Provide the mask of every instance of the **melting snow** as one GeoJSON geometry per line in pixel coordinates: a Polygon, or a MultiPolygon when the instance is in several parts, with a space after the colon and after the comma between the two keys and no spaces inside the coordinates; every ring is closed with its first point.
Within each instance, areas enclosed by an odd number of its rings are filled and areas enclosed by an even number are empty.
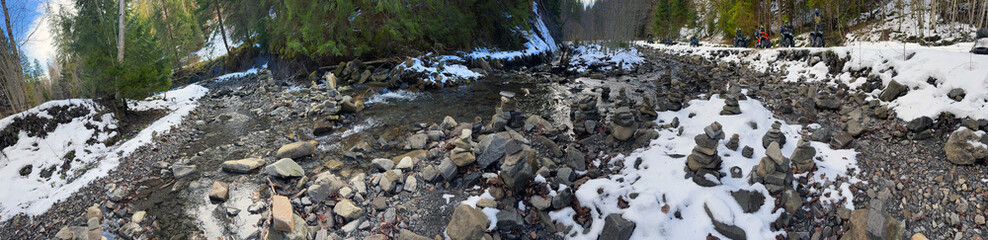
{"type": "Polygon", "coordinates": [[[20,212],[32,216],[44,213],[55,203],[65,199],[94,180],[105,177],[109,171],[117,166],[122,158],[126,157],[142,146],[153,143],[152,136],[167,133],[197,106],[197,100],[209,90],[196,84],[189,86],[160,94],[144,101],[130,102],[129,106],[139,110],[162,109],[170,113],[148,126],[131,139],[112,146],[106,146],[103,142],[118,134],[116,128],[117,119],[111,114],[95,115],[102,109],[92,100],[73,99],[48,102],[26,111],[0,120],[0,128],[6,128],[15,117],[35,114],[40,117],[52,118],[45,111],[56,106],[78,106],[88,109],[87,115],[73,119],[68,123],[59,125],[45,137],[28,137],[24,131],[19,131],[19,138],[15,145],[3,149],[0,158],[0,181],[6,186],[0,189],[0,215],[5,221],[20,212]],[[62,165],[64,156],[73,151],[77,161],[70,161],[71,168],[62,178],[57,171],[49,178],[45,178],[40,175],[44,168],[62,165]],[[34,171],[28,176],[20,176],[19,170],[29,164],[34,165],[34,171]],[[85,126],[94,126],[104,130],[98,132],[85,126]],[[91,138],[99,141],[93,145],[86,142],[91,138]]]}
{"type": "MultiPolygon", "coordinates": [[[[738,101],[743,114],[731,116],[718,115],[725,101],[715,98],[711,100],[695,100],[690,102],[690,106],[680,111],[659,113],[658,123],[666,123],[677,117],[682,121],[683,135],[677,135],[676,129],[665,129],[660,131],[660,136],[651,142],[650,147],[636,150],[627,156],[618,156],[612,161],[624,161],[624,166],[634,166],[637,158],[643,159],[639,169],[629,167],[610,177],[590,180],[576,189],[575,195],[583,206],[590,208],[592,222],[585,234],[582,226],[571,219],[577,213],[571,207],[549,213],[555,222],[573,227],[566,235],[571,239],[595,239],[603,231],[604,219],[609,214],[616,213],[637,224],[631,239],[704,239],[709,232],[723,239],[715,230],[703,206],[708,205],[718,220],[743,228],[749,239],[772,239],[783,232],[771,230],[770,226],[780,215],[784,209],[773,210],[775,200],[761,183],[749,184],[748,179],[752,169],[765,154],[765,150],[761,147],[761,138],[769,129],[772,123],[779,120],[772,117],[772,113],[756,100],[746,100],[738,101]],[[722,171],[727,172],[731,167],[738,166],[743,170],[743,178],[737,179],[727,176],[719,180],[723,185],[712,187],[701,187],[689,179],[684,179],[686,157],[672,157],[689,155],[695,144],[693,136],[703,133],[703,128],[715,121],[722,123],[725,134],[729,136],[736,133],[740,135],[739,146],[751,146],[755,149],[753,159],[744,158],[739,151],[732,151],[725,146],[727,139],[721,140],[718,146],[718,153],[723,159],[722,171]],[[763,206],[756,212],[744,213],[740,205],[734,201],[729,192],[738,190],[749,190],[762,193],[766,197],[763,206]],[[623,209],[618,207],[618,196],[627,200],[629,208],[623,209]],[[661,208],[667,204],[670,208],[669,213],[662,213],[661,208]],[[682,214],[682,220],[672,216],[677,211],[682,214]],[[627,197],[632,193],[638,193],[637,198],[627,197]],[[758,128],[752,128],[750,124],[757,124],[758,128]]],[[[826,177],[813,177],[812,182],[834,181],[838,177],[847,176],[848,169],[856,169],[855,150],[831,150],[826,143],[812,142],[818,153],[816,162],[819,168],[814,175],[826,177]]],[[[787,143],[782,150],[785,155],[792,155],[802,126],[783,124],[781,130],[787,138],[787,143]]],[[[848,183],[841,189],[812,190],[821,193],[831,192],[832,198],[822,200],[831,203],[844,197],[845,206],[853,209],[851,192],[847,189],[848,183]]],[[[851,177],[851,184],[861,180],[851,177]]]]}

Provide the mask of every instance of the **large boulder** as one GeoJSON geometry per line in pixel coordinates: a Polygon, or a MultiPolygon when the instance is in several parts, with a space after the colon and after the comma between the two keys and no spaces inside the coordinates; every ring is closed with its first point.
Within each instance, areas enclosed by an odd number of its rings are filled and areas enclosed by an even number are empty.
{"type": "Polygon", "coordinates": [[[603,231],[598,238],[598,240],[628,240],[636,227],[635,223],[625,219],[619,214],[614,213],[609,215],[605,218],[605,225],[604,223],[603,231]]]}
{"type": "Polygon", "coordinates": [[[248,158],[244,159],[226,161],[221,164],[222,170],[232,173],[247,173],[264,165],[265,161],[262,159],[256,158],[248,158]]]}
{"type": "Polygon", "coordinates": [[[889,82],[889,83],[887,88],[880,93],[879,99],[886,102],[889,102],[894,100],[901,96],[905,95],[909,89],[905,86],[901,84],[894,80],[889,82]]]}
{"type": "Polygon", "coordinates": [[[446,234],[453,240],[468,240],[483,239],[485,232],[489,225],[489,220],[485,214],[480,210],[468,205],[462,204],[455,209],[446,229],[446,234]]]}
{"type": "Polygon", "coordinates": [[[318,145],[318,142],[314,140],[306,141],[292,143],[284,145],[278,149],[276,156],[279,158],[286,158],[297,159],[308,156],[312,155],[318,145]]]}
{"type": "Polygon", "coordinates": [[[304,175],[304,171],[301,166],[300,166],[290,158],[284,158],[276,162],[265,167],[265,172],[272,176],[285,178],[294,177],[301,177],[304,175]]]}
{"type": "Polygon", "coordinates": [[[944,147],[945,152],[948,160],[955,164],[964,165],[973,164],[976,160],[988,157],[988,150],[985,143],[980,142],[981,138],[979,135],[984,135],[984,132],[980,132],[980,134],[964,127],[961,128],[953,132],[948,139],[944,147]]]}
{"type": "Polygon", "coordinates": [[[931,128],[934,122],[932,118],[925,116],[911,120],[907,125],[907,129],[911,131],[912,132],[920,132],[925,130],[931,128]]]}

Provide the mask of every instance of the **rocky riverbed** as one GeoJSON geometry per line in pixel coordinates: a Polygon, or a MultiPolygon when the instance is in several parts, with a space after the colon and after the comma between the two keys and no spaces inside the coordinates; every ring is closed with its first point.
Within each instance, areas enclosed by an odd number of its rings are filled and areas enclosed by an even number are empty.
{"type": "MultiPolygon", "coordinates": [[[[988,128],[984,120],[960,120],[947,117],[903,123],[875,100],[869,101],[839,84],[782,82],[783,73],[758,73],[737,65],[643,49],[646,61],[632,70],[568,72],[564,66],[542,65],[511,70],[492,70],[475,82],[435,90],[391,89],[362,85],[340,87],[314,79],[275,79],[267,72],[202,85],[211,89],[198,108],[170,133],[157,137],[155,146],[139,149],[107,176],[52,207],[49,213],[32,218],[20,216],[4,221],[0,235],[5,239],[184,239],[526,239],[569,239],[575,226],[553,220],[551,212],[573,208],[572,223],[588,230],[593,223],[592,210],[573,195],[587,181],[607,178],[631,167],[613,159],[646,147],[664,131],[675,132],[681,120],[657,123],[658,113],[688,108],[691,100],[727,99],[720,115],[740,114],[739,100],[758,99],[777,118],[791,124],[805,124],[803,141],[786,142],[778,126],[761,126],[770,129],[757,146],[738,146],[737,137],[723,132],[717,124],[696,138],[697,151],[680,157],[689,164],[686,178],[705,188],[719,185],[719,179],[759,176],[744,180],[766,185],[772,210],[785,209],[771,226],[781,239],[902,239],[918,233],[935,238],[976,239],[985,234],[985,161],[963,166],[951,162],[943,148],[959,125],[975,130],[988,128]],[[817,182],[813,155],[805,148],[811,142],[857,151],[857,169],[846,169],[846,177],[817,182]],[[721,169],[716,146],[724,145],[751,158],[751,148],[767,149],[753,169],[721,169]],[[775,153],[779,146],[788,144],[804,151],[788,157],[775,153]],[[846,188],[853,196],[832,196],[824,189],[846,188]]],[[[637,226],[619,215],[606,216],[600,239],[628,239],[637,226]]],[[[730,223],[714,222],[711,237],[745,238],[753,235],[730,223]]],[[[731,196],[743,207],[760,207],[766,196],[739,190],[731,196]]],[[[628,209],[628,200],[618,197],[615,206],[628,209]]],[[[839,59],[829,58],[826,64],[842,64],[839,59]]],[[[795,56],[812,61],[814,56],[795,56]]]]}

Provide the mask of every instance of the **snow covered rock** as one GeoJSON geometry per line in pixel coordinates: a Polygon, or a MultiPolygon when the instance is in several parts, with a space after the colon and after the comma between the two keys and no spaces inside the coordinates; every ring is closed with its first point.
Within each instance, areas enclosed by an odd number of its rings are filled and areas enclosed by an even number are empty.
{"type": "Polygon", "coordinates": [[[984,131],[973,131],[964,127],[962,127],[950,134],[950,136],[944,147],[945,152],[948,160],[954,164],[965,165],[973,164],[976,160],[988,158],[988,141],[984,136],[986,135],[984,131]]]}

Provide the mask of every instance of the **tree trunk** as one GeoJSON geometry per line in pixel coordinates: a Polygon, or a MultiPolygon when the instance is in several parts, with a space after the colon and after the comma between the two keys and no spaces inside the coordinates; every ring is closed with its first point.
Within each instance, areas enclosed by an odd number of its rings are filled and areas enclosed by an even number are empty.
{"type": "Polygon", "coordinates": [[[124,54],[125,25],[124,21],[125,19],[125,0],[119,0],[119,18],[118,23],[119,21],[118,44],[118,51],[117,58],[118,62],[123,62],[124,54]]]}
{"type": "Polygon", "coordinates": [[[175,68],[180,67],[180,59],[177,52],[175,48],[175,42],[173,34],[173,29],[171,23],[168,19],[169,19],[169,13],[168,8],[167,1],[161,1],[162,5],[162,9],[164,21],[167,25],[168,31],[169,42],[171,46],[167,46],[172,53],[174,57],[173,64],[175,68]]]}
{"type": "Polygon", "coordinates": [[[226,50],[228,55],[232,53],[231,52],[226,35],[227,33],[224,26],[222,18],[222,15],[218,0],[213,0],[214,3],[220,29],[220,34],[222,37],[224,44],[226,50]]]}
{"type": "Polygon", "coordinates": [[[3,79],[0,83],[3,92],[12,109],[12,113],[26,110],[27,105],[23,87],[23,69],[21,69],[20,61],[16,43],[13,37],[9,12],[5,0],[0,0],[0,5],[3,9],[5,22],[7,31],[7,37],[0,36],[0,60],[0,71],[2,71],[2,75],[0,75],[3,79]]]}

